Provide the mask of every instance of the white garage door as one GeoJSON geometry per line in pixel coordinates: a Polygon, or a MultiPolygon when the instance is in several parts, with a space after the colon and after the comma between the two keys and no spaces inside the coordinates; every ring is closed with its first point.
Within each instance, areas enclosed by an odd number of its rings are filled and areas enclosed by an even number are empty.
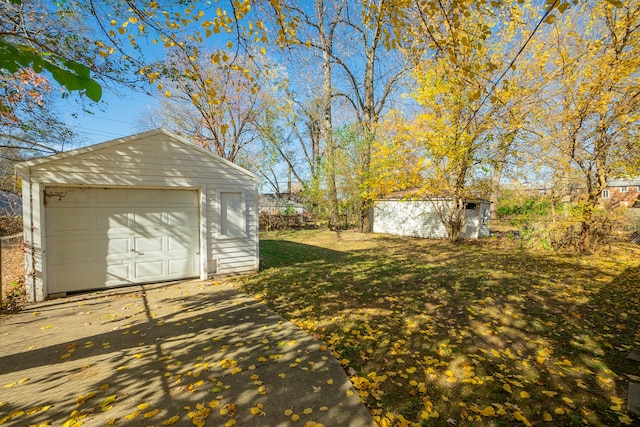
{"type": "Polygon", "coordinates": [[[45,190],[46,248],[48,293],[69,292],[101,288],[120,285],[178,279],[198,276],[199,230],[199,207],[197,191],[189,190],[90,188],[66,188],[50,187],[45,190]]]}

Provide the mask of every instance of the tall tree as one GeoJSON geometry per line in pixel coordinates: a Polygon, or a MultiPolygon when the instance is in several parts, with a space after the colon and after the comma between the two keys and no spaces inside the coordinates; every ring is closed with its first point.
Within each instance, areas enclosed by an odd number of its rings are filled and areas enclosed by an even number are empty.
{"type": "Polygon", "coordinates": [[[160,78],[157,83],[166,99],[162,106],[146,118],[147,126],[157,127],[162,126],[186,136],[195,143],[232,162],[238,162],[245,147],[256,141],[259,122],[268,104],[268,98],[277,78],[277,69],[266,66],[263,59],[261,63],[257,62],[258,54],[252,58],[244,56],[237,56],[219,64],[212,64],[208,58],[191,59],[178,55],[173,55],[167,61],[167,68],[171,67],[175,70],[184,70],[184,74],[177,74],[172,77],[160,78]]]}
{"type": "Polygon", "coordinates": [[[556,21],[547,46],[554,69],[554,78],[548,89],[553,95],[554,104],[549,109],[545,121],[548,132],[548,141],[559,155],[557,166],[567,174],[572,173],[566,167],[576,170],[580,177],[584,192],[580,204],[580,249],[584,254],[592,251],[591,242],[594,229],[594,213],[597,208],[608,178],[629,170],[629,165],[637,164],[639,156],[638,133],[640,129],[640,67],[640,3],[629,2],[618,8],[605,3],[585,4],[580,9],[580,13],[567,15],[556,21]]]}

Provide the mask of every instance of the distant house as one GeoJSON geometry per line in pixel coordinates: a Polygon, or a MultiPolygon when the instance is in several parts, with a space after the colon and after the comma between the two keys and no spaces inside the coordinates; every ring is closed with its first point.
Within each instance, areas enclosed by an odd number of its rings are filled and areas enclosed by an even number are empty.
{"type": "Polygon", "coordinates": [[[259,195],[259,214],[277,215],[280,214],[282,215],[286,214],[293,215],[303,215],[306,211],[306,207],[301,203],[294,201],[295,197],[291,197],[287,194],[264,193],[259,195]]]}
{"type": "MultiPolygon", "coordinates": [[[[438,204],[442,209],[453,202],[450,198],[428,199],[414,199],[390,198],[373,202],[373,233],[384,233],[403,236],[438,239],[447,238],[446,228],[438,213],[438,204]]],[[[465,224],[460,238],[476,238],[489,236],[489,202],[481,199],[468,199],[465,203],[465,224]]]]}
{"type": "Polygon", "coordinates": [[[640,207],[640,177],[636,178],[620,179],[613,179],[607,180],[607,185],[601,196],[603,202],[607,203],[614,207],[622,206],[623,207],[640,207]]]}

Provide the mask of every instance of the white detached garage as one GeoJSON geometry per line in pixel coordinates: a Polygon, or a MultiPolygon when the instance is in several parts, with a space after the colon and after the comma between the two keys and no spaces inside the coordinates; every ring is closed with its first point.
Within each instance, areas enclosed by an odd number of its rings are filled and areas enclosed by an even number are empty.
{"type": "Polygon", "coordinates": [[[163,129],[147,132],[60,154],[22,163],[16,168],[23,181],[23,193],[27,296],[30,301],[43,300],[47,295],[197,277],[204,279],[214,274],[230,274],[256,271],[259,265],[257,203],[259,177],[244,169],[163,129]]]}

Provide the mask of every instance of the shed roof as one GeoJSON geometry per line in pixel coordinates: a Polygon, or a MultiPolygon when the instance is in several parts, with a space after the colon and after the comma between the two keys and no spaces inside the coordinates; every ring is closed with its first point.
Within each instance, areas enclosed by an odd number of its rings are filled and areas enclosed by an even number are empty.
{"type": "MultiPolygon", "coordinates": [[[[422,193],[419,189],[409,189],[394,192],[384,197],[378,199],[376,200],[409,201],[446,201],[454,199],[450,196],[446,195],[431,195],[422,193]]],[[[489,203],[491,202],[480,197],[466,197],[463,199],[467,202],[484,203],[489,203]]]]}
{"type": "Polygon", "coordinates": [[[116,139],[64,152],[19,163],[16,167],[16,171],[20,173],[32,167],[44,165],[48,163],[52,163],[83,154],[97,151],[118,146],[122,144],[129,144],[142,139],[158,135],[163,135],[170,138],[174,141],[184,145],[190,149],[198,152],[216,161],[221,162],[243,174],[247,175],[257,181],[260,181],[260,177],[256,174],[211,152],[203,148],[197,146],[186,139],[165,129],[159,128],[157,129],[148,131],[129,136],[116,139]]]}
{"type": "Polygon", "coordinates": [[[607,186],[610,187],[634,186],[640,186],[640,177],[636,177],[634,178],[618,178],[608,179],[607,182],[607,186]]]}

